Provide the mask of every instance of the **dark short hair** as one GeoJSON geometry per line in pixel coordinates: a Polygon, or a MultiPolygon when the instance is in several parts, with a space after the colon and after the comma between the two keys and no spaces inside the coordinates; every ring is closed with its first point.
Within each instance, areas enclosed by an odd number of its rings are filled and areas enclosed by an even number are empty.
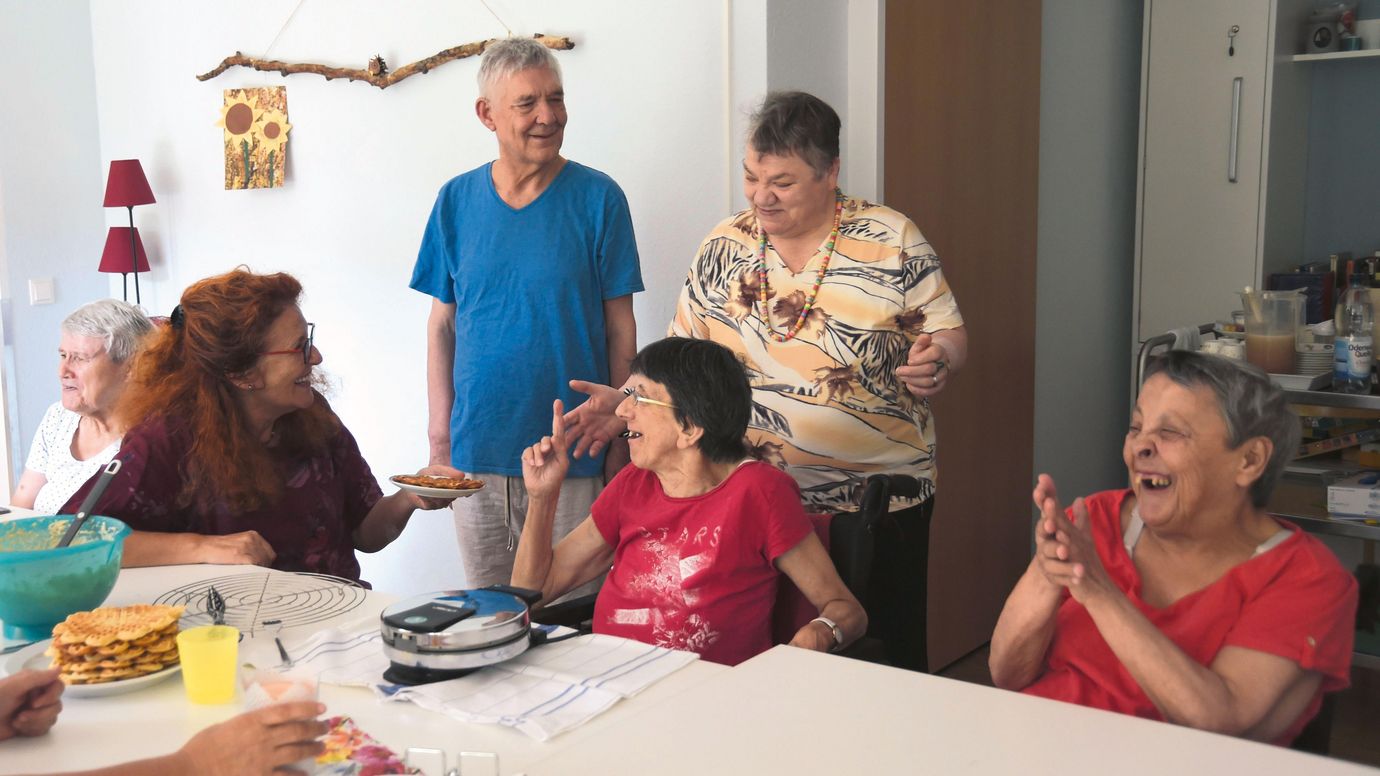
{"type": "Polygon", "coordinates": [[[697,446],[710,461],[731,463],[747,456],[744,438],[751,410],[751,389],[745,369],[735,355],[723,346],[708,340],[668,337],[644,347],[632,360],[630,370],[662,385],[667,389],[676,419],[682,426],[693,425],[704,430],[697,446]]]}
{"type": "Polygon", "coordinates": [[[758,153],[779,156],[799,155],[814,171],[817,178],[824,175],[840,154],[840,134],[841,124],[838,114],[824,101],[808,93],[798,91],[770,92],[751,117],[748,134],[749,146],[758,153]]]}
{"type": "Polygon", "coordinates": [[[1285,467],[1297,455],[1301,437],[1300,425],[1282,389],[1274,384],[1263,371],[1246,363],[1194,352],[1175,350],[1152,360],[1146,371],[1146,379],[1159,373],[1184,388],[1208,387],[1214,395],[1227,429],[1228,443],[1233,450],[1251,438],[1266,437],[1274,445],[1271,457],[1260,477],[1249,487],[1252,504],[1259,509],[1265,506],[1285,467]]]}

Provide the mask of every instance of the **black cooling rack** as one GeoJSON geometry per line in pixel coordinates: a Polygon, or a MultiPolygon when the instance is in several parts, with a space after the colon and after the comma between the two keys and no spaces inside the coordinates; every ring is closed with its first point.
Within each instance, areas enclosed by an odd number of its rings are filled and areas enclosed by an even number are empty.
{"type": "Polygon", "coordinates": [[[349,579],[305,572],[297,573],[266,572],[225,576],[187,584],[164,593],[155,602],[160,604],[181,605],[186,609],[182,618],[183,628],[212,623],[210,591],[213,586],[225,601],[224,624],[232,625],[247,635],[324,621],[351,611],[364,602],[366,592],[359,584],[349,579]]]}

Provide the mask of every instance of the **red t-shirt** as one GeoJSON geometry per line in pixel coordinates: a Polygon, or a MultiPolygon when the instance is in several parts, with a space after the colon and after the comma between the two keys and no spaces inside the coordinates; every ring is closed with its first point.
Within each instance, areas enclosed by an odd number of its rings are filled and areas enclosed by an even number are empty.
{"type": "MultiPolygon", "coordinates": [[[[1301,716],[1275,743],[1289,744],[1319,709],[1322,693],[1347,687],[1353,646],[1358,586],[1323,543],[1286,521],[1278,521],[1294,535],[1269,550],[1235,566],[1215,582],[1161,609],[1140,600],[1141,578],[1124,546],[1119,514],[1131,490],[1101,492],[1086,499],[1092,532],[1100,558],[1113,582],[1154,625],[1197,662],[1208,667],[1222,648],[1231,645],[1277,655],[1323,675],[1320,692],[1301,716]]],[[[1046,670],[1025,693],[1160,720],[1164,718],[1102,638],[1085,607],[1068,596],[1058,611],[1054,636],[1046,658],[1046,670]]]]}
{"type": "Polygon", "coordinates": [[[606,542],[615,548],[613,567],[597,597],[593,624],[596,632],[616,635],[668,648],[696,652],[709,661],[735,665],[771,647],[771,611],[777,592],[776,558],[793,548],[812,531],[794,480],[768,463],[752,462],[741,465],[712,491],[689,499],[666,496],[654,472],[626,466],[603,491],[591,508],[592,519],[606,542]]]}

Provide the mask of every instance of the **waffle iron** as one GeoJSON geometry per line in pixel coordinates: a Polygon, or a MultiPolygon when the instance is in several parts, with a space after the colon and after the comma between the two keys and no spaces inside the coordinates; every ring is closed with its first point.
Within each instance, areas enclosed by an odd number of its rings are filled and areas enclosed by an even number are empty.
{"type": "Polygon", "coordinates": [[[534,634],[530,619],[530,607],[541,598],[540,592],[506,585],[494,585],[476,590],[451,590],[424,594],[393,603],[380,613],[380,623],[384,653],[391,661],[383,679],[396,684],[415,685],[455,678],[487,666],[517,657],[531,646],[534,634]]]}

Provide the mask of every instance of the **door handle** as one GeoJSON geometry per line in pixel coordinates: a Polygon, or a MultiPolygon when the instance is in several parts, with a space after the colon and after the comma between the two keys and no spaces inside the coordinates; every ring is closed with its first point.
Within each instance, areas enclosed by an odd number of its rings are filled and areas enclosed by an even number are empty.
{"type": "Polygon", "coordinates": [[[1228,154],[1227,177],[1229,182],[1236,183],[1238,176],[1238,139],[1240,123],[1240,105],[1243,81],[1243,77],[1239,76],[1233,79],[1232,88],[1229,148],[1228,154]]]}

